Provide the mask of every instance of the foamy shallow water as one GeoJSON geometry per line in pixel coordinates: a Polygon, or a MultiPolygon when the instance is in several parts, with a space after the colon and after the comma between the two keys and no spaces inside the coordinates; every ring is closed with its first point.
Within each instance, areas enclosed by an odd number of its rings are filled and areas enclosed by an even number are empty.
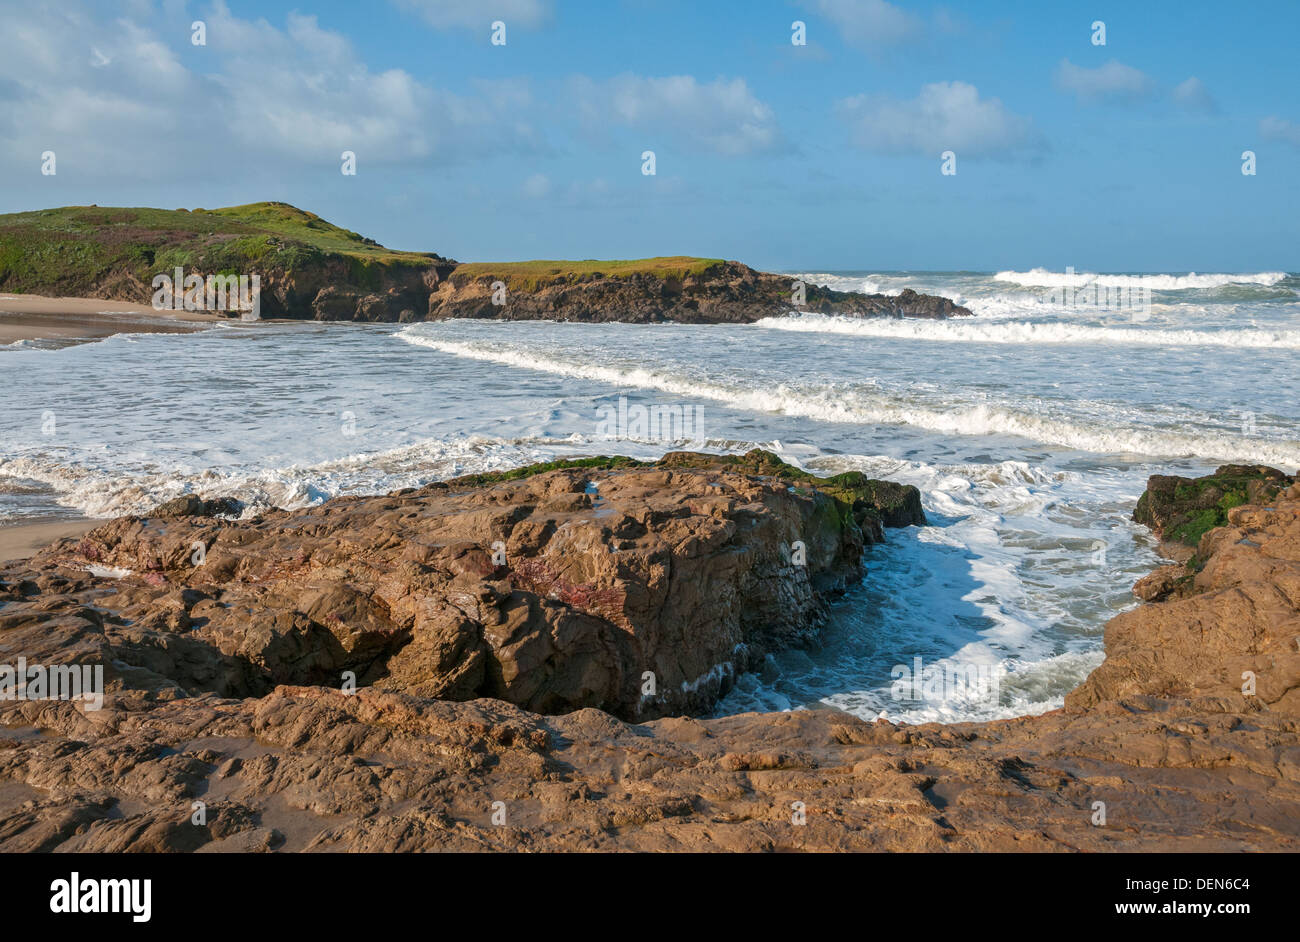
{"type": "MultiPolygon", "coordinates": [[[[774,657],[762,673],[739,678],[720,711],[796,708],[823,702],[868,718],[956,720],[1031,713],[1053,708],[1099,661],[1105,619],[1133,603],[1129,586],[1155,562],[1149,538],[1128,517],[1150,473],[1202,473],[1230,459],[1300,467],[1300,440],[1289,393],[1298,376],[1297,278],[1270,274],[1207,286],[1165,277],[1144,320],[1123,313],[1063,311],[1046,301],[1044,288],[993,275],[806,274],[836,287],[931,290],[957,297],[979,316],[955,322],[855,321],[805,316],[740,326],[443,322],[408,326],[311,324],[221,328],[190,335],[124,335],[71,348],[0,350],[6,406],[0,415],[0,522],[63,512],[103,516],[144,511],[183,492],[239,497],[250,509],[303,506],[343,493],[370,493],[566,455],[618,452],[649,458],[676,447],[735,452],[764,446],[819,474],[855,469],[919,486],[931,525],[889,532],[889,544],[870,551],[865,585],[837,604],[822,649],[774,657]],[[929,667],[997,672],[997,690],[898,699],[894,671],[918,657],[929,667]],[[699,420],[671,430],[672,443],[631,427],[632,438],[609,440],[607,418],[622,396],[625,408],[664,407],[699,420]]],[[[1021,281],[1052,281],[1031,271],[1021,281]]]]}

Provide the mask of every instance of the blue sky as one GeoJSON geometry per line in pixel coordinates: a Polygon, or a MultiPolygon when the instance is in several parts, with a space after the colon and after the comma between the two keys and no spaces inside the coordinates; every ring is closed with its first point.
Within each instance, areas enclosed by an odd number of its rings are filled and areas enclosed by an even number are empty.
{"type": "Polygon", "coordinates": [[[377,0],[369,2],[74,3],[0,9],[0,210],[11,211],[74,203],[206,207],[272,199],[288,201],[395,247],[436,251],[463,260],[701,255],[736,258],[767,269],[1055,269],[1204,271],[1300,270],[1300,63],[1300,3],[931,3],[854,0],[731,3],[537,0],[377,0]],[[345,148],[358,155],[355,177],[338,172],[345,148]],[[807,46],[791,45],[793,21],[806,23],[807,46]],[[55,151],[57,174],[41,175],[41,153],[55,151]],[[940,174],[943,150],[956,153],[956,175],[940,174]],[[1257,175],[1240,173],[1245,149],[1256,152],[1257,175]],[[190,25],[204,20],[207,45],[192,45],[190,25]],[[506,22],[505,46],[489,42],[495,19],[506,22]],[[656,176],[641,174],[644,149],[656,154],[656,176]],[[1106,46],[1094,45],[1092,23],[1105,22],[1106,46]]]}

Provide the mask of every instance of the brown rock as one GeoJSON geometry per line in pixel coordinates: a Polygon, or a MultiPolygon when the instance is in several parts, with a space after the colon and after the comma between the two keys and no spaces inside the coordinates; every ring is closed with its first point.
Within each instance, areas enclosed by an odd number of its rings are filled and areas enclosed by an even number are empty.
{"type": "Polygon", "coordinates": [[[1268,504],[1293,483],[1294,478],[1277,469],[1266,466],[1225,465],[1218,468],[1214,474],[1194,479],[1175,476],[1154,475],[1149,480],[1147,490],[1140,498],[1133,514],[1134,520],[1151,528],[1162,542],[1195,548],[1202,535],[1210,529],[1225,524],[1230,509],[1245,504],[1268,504]]]}
{"type": "Polygon", "coordinates": [[[919,498],[915,490],[841,476],[823,483],[758,451],[743,459],[674,454],[658,467],[563,468],[516,479],[455,481],[383,497],[337,500],[316,508],[234,522],[195,516],[197,497],[172,503],[165,518],[121,518],[43,554],[33,565],[71,568],[71,583],[41,584],[14,596],[10,617],[44,631],[46,606],[93,598],[94,653],[159,678],[145,687],[236,696],[260,696],[278,684],[369,685],[443,698],[497,697],[548,714],[596,705],[629,719],[706,710],[736,678],[776,650],[815,642],[826,599],[858,576],[863,543],[877,538],[874,505],[850,514],[841,511],[878,492],[885,511],[919,498]],[[132,575],[105,583],[82,571],[89,562],[130,570],[132,575]],[[202,564],[195,565],[194,545],[206,547],[202,564]],[[802,564],[791,549],[800,541],[805,547],[802,564]]]}
{"type": "Polygon", "coordinates": [[[768,317],[778,317],[794,311],[851,316],[941,318],[970,315],[970,311],[946,298],[920,294],[908,288],[896,296],[837,291],[815,285],[804,286],[805,302],[797,307],[792,300],[793,276],[761,272],[731,260],[681,278],[642,273],[627,275],[598,273],[578,276],[566,274],[523,282],[512,281],[508,268],[498,274],[455,270],[435,287],[428,300],[428,318],[533,319],[551,319],[585,322],[618,322],[749,323],[768,317]],[[496,282],[508,285],[504,304],[493,303],[496,282]]]}
{"type": "MultiPolygon", "coordinates": [[[[732,624],[763,638],[789,629],[766,620],[762,593],[800,597],[801,577],[780,569],[769,537],[802,517],[807,497],[741,473],[679,469],[612,470],[600,478],[601,508],[572,501],[515,542],[515,531],[593,470],[568,469],[474,489],[442,486],[385,498],[351,499],[254,522],[120,520],[93,533],[89,543],[109,561],[137,558],[141,542],[160,560],[193,528],[230,547],[221,579],[165,567],[170,595],[130,575],[114,585],[73,569],[72,540],[0,575],[0,645],[55,664],[94,658],[116,666],[111,695],[98,713],[64,701],[0,701],[0,851],[530,850],[1247,851],[1300,849],[1300,488],[1290,488],[1270,506],[1239,506],[1197,546],[1204,563],[1187,594],[1121,614],[1106,627],[1106,661],[1054,713],[981,724],[897,726],[824,710],[626,723],[594,708],[548,717],[493,698],[453,702],[406,690],[285,685],[233,697],[179,690],[207,670],[206,689],[252,687],[255,655],[292,673],[293,658],[267,656],[272,633],[335,665],[367,655],[394,623],[413,636],[375,675],[414,689],[427,664],[466,664],[458,649],[481,625],[483,661],[517,684],[558,664],[554,651],[591,642],[587,620],[635,647],[646,610],[685,603],[706,608],[692,631],[661,624],[651,655],[684,659],[732,624]],[[128,612],[148,611],[163,598],[186,605],[195,629],[140,628],[128,612]],[[238,629],[257,604],[288,617],[254,645],[238,629]],[[679,564],[699,591],[744,585],[759,605],[738,594],[728,606],[673,582],[679,564]],[[699,510],[711,499],[695,479],[724,480],[732,506],[717,517],[699,510]],[[508,547],[505,567],[465,535],[486,525],[508,547]],[[626,571],[593,552],[620,539],[634,549],[626,571]],[[518,545],[544,564],[519,586],[518,545]],[[779,589],[744,582],[770,565],[779,589]],[[613,522],[626,517],[645,528],[619,538],[613,522]],[[364,598],[323,587],[326,572],[364,598]],[[191,823],[194,801],[206,803],[206,823],[191,823]],[[544,616],[549,606],[581,624],[544,616]],[[404,675],[391,667],[410,651],[404,675]],[[704,530],[706,519],[735,530],[704,530]]],[[[581,674],[563,689],[601,685],[608,677],[581,674]]],[[[571,669],[609,663],[573,655],[571,669]]]]}

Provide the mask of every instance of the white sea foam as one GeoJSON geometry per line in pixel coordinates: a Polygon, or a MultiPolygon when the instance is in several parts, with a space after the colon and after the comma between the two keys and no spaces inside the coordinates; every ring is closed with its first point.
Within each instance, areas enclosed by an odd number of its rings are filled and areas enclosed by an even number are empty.
{"type": "Polygon", "coordinates": [[[943,434],[1016,436],[1047,444],[1105,454],[1187,457],[1257,462],[1287,466],[1300,464],[1300,441],[1282,441],[1227,433],[1183,432],[1154,428],[1128,428],[1032,413],[1008,404],[965,403],[946,410],[907,401],[886,394],[832,389],[801,389],[785,384],[765,385],[760,388],[705,382],[674,373],[634,366],[618,367],[537,354],[507,345],[493,345],[437,340],[408,328],[395,335],[410,343],[456,356],[624,387],[651,389],[682,397],[710,399],[741,409],[811,418],[831,422],[912,426],[943,434]]]}
{"type": "Polygon", "coordinates": [[[815,273],[809,272],[790,276],[805,282],[838,291],[876,294],[897,295],[899,291],[889,291],[876,276],[872,275],[864,277],[836,275],[828,273],[815,273]]]}
{"type": "Polygon", "coordinates": [[[85,571],[98,577],[119,580],[133,574],[132,570],[116,567],[110,567],[92,565],[85,567],[85,571]]]}
{"type": "Polygon", "coordinates": [[[1039,713],[1062,706],[1064,698],[1102,659],[1090,627],[1134,603],[1127,587],[1155,561],[1153,550],[1133,540],[1129,527],[1116,527],[1109,508],[1128,502],[1123,479],[1086,477],[1021,461],[943,465],[876,455],[833,455],[812,459],[807,467],[819,475],[854,470],[918,486],[930,526],[888,531],[888,541],[868,551],[868,599],[836,609],[822,649],[808,653],[783,653],[773,658],[763,678],[742,676],[718,712],[790,709],[799,704],[819,701],[869,720],[879,717],[911,723],[993,719],[1039,713]],[[910,668],[919,656],[928,670],[965,674],[972,669],[1000,678],[996,697],[962,689],[919,701],[895,697],[893,668],[910,668]],[[1074,513],[1052,512],[1067,493],[1074,513]],[[1099,566],[1097,548],[1106,547],[1099,566]]]}
{"type": "Polygon", "coordinates": [[[1273,286],[1287,277],[1285,272],[1268,272],[1233,274],[1148,274],[1134,275],[1076,272],[1053,272],[1039,267],[1026,272],[1002,271],[994,274],[994,280],[1027,286],[1048,287],[1078,287],[1094,284],[1101,286],[1132,287],[1145,287],[1155,290],[1178,290],[1215,288],[1233,284],[1273,286]]]}
{"type": "Polygon", "coordinates": [[[805,313],[760,320],[753,326],[764,329],[817,333],[832,333],[877,338],[968,343],[1021,344],[1095,344],[1256,349],[1300,349],[1300,330],[1232,329],[1190,330],[1186,329],[1109,327],[1082,325],[1061,321],[1035,322],[1026,321],[989,323],[966,320],[917,320],[882,318],[858,318],[805,313]]]}
{"type": "Polygon", "coordinates": [[[312,505],[345,493],[377,493],[467,474],[503,470],[550,458],[558,452],[590,450],[590,439],[584,437],[503,439],[474,435],[457,439],[432,439],[381,452],[352,454],[319,463],[281,467],[208,469],[192,473],[178,473],[173,466],[127,473],[109,463],[97,466],[85,458],[80,462],[59,461],[43,456],[0,458],[0,480],[36,481],[56,492],[60,504],[93,518],[146,514],[165,501],[193,492],[207,498],[235,498],[245,504],[245,518],[272,508],[294,509],[312,505]]]}

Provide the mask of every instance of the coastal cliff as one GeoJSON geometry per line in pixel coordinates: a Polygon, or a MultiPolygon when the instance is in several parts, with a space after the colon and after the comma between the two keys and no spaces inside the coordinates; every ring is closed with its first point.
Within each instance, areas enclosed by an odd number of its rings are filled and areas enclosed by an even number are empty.
{"type": "Polygon", "coordinates": [[[1300,487],[1290,478],[1263,504],[1225,502],[1224,524],[1200,534],[1185,595],[1141,605],[1109,622],[1104,663],[1054,713],[994,722],[909,726],[822,710],[627,723],[581,699],[626,715],[700,710],[719,689],[690,684],[728,657],[810,640],[824,600],[858,575],[862,548],[883,536],[882,524],[923,523],[915,490],[851,475],[815,480],[759,451],[737,459],[677,453],[651,466],[616,458],[569,462],[236,521],[206,516],[235,508],[182,499],[145,518],[124,518],[0,570],[0,644],[47,664],[108,664],[108,696],[98,712],[56,700],[0,701],[0,850],[948,850],[1279,850],[1300,847],[1300,487]],[[645,670],[669,699],[658,710],[643,697],[645,670]],[[206,822],[192,823],[191,804],[206,802],[206,822]],[[355,690],[338,683],[341,670],[354,672],[355,690]]]}
{"type": "Polygon", "coordinates": [[[664,321],[745,323],[798,310],[864,316],[941,318],[971,313],[950,300],[906,290],[895,296],[832,291],[815,285],[796,286],[794,277],[760,272],[735,261],[680,257],[617,261],[553,261],[463,264],[434,253],[397,251],[285,203],[267,202],[212,210],[166,210],[142,208],[70,207],[0,216],[0,292],[151,303],[158,275],[254,276],[260,280],[260,317],[328,321],[405,322],[452,317],[594,321],[664,321]]]}

